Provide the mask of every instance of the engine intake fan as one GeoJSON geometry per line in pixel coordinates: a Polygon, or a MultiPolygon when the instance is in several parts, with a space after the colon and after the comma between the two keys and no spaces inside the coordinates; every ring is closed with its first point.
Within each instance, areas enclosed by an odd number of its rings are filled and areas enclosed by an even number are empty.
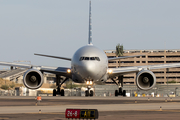
{"type": "Polygon", "coordinates": [[[139,72],[136,77],[136,83],[138,88],[142,90],[149,90],[153,88],[155,86],[156,82],[156,77],[152,71],[147,70],[143,70],[139,72]]]}
{"type": "Polygon", "coordinates": [[[23,82],[26,87],[30,89],[37,89],[41,87],[44,81],[42,73],[38,70],[34,69],[30,69],[27,71],[26,72],[23,77],[23,82]]]}

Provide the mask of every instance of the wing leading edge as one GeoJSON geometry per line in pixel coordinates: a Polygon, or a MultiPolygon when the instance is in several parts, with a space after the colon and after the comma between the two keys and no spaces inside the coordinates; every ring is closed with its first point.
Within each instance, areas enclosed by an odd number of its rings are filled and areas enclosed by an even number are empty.
{"type": "Polygon", "coordinates": [[[34,55],[41,56],[54,58],[66,60],[71,61],[71,58],[61,57],[57,56],[53,56],[49,55],[39,54],[35,53],[34,55]]]}
{"type": "Polygon", "coordinates": [[[135,57],[146,56],[144,55],[135,55],[133,56],[124,56],[111,58],[108,58],[108,61],[116,60],[120,59],[131,58],[135,57]]]}
{"type": "Polygon", "coordinates": [[[114,68],[108,68],[108,70],[112,70],[112,73],[109,74],[110,79],[111,78],[121,75],[132,73],[138,72],[142,70],[151,70],[158,69],[169,68],[173,68],[180,67],[180,63],[173,63],[171,64],[164,64],[154,65],[140,66],[128,67],[114,68]]]}
{"type": "Polygon", "coordinates": [[[36,69],[43,72],[53,73],[59,75],[64,76],[70,78],[72,77],[71,73],[66,72],[71,69],[70,68],[60,67],[54,67],[40,66],[36,66],[28,64],[21,64],[10,62],[1,62],[0,60],[0,65],[9,66],[20,67],[21,68],[36,69]]]}

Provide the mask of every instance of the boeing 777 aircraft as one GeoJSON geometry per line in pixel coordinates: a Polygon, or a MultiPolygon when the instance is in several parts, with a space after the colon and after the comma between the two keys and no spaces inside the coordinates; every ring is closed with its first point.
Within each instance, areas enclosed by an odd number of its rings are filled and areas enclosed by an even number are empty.
{"type": "MultiPolygon", "coordinates": [[[[44,79],[43,78],[43,72],[46,72],[56,74],[56,81],[57,89],[53,89],[53,96],[59,95],[64,96],[64,92],[63,88],[61,91],[61,86],[64,82],[70,78],[71,79],[75,82],[80,83],[86,83],[92,85],[97,82],[99,81],[104,82],[110,79],[116,83],[119,87],[119,88],[120,89],[115,91],[115,96],[121,95],[125,96],[126,92],[123,88],[123,75],[131,73],[137,73],[136,80],[136,84],[139,89],[143,90],[147,90],[151,89],[155,86],[156,82],[156,78],[155,74],[151,71],[150,70],[156,69],[167,68],[180,67],[180,63],[168,64],[153,65],[147,66],[123,67],[124,68],[108,68],[108,61],[127,58],[132,57],[136,57],[141,56],[143,55],[133,56],[125,56],[113,58],[107,58],[106,54],[101,50],[96,47],[92,44],[91,11],[91,0],[90,0],[89,11],[89,40],[88,45],[82,47],[77,50],[74,54],[72,58],[68,58],[48,55],[38,54],[34,54],[36,55],[55,58],[60,59],[71,61],[71,68],[57,67],[36,66],[32,65],[25,64],[21,64],[5,62],[0,62],[0,65],[12,66],[16,67],[27,68],[29,69],[24,73],[23,80],[23,82],[26,87],[30,89],[37,89],[41,87],[43,83],[44,79]],[[118,78],[118,84],[114,79],[114,78],[118,78]],[[61,76],[62,78],[63,75],[66,79],[62,80],[61,76]]],[[[89,89],[85,91],[85,96],[93,96],[93,91],[89,89]]]]}

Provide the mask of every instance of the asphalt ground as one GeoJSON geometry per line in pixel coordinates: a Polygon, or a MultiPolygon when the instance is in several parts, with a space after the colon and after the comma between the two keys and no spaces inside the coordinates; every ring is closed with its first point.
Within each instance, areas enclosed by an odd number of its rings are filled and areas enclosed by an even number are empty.
{"type": "MultiPolygon", "coordinates": [[[[113,111],[99,112],[99,116],[98,120],[156,120],[179,120],[180,116],[180,110],[164,110],[162,111],[113,111]]],[[[64,113],[29,113],[27,114],[0,114],[0,120],[67,120],[64,113]]]]}
{"type": "Polygon", "coordinates": [[[155,120],[153,119],[162,120],[170,120],[168,119],[176,120],[180,119],[180,98],[148,98],[140,98],[108,97],[54,97],[42,97],[42,101],[36,105],[36,102],[35,97],[0,97],[0,120],[36,120],[66,120],[65,116],[65,112],[66,108],[84,108],[88,109],[92,108],[97,109],[98,107],[99,113],[99,118],[98,120],[133,120],[155,120]],[[39,112],[40,108],[42,110],[40,114],[39,112]],[[162,106],[162,110],[160,110],[160,106],[162,106]]]}
{"type": "Polygon", "coordinates": [[[62,97],[41,97],[42,99],[42,101],[40,102],[37,103],[37,102],[36,97],[0,97],[0,106],[35,106],[36,104],[36,102],[38,106],[49,106],[66,105],[80,105],[78,104],[84,105],[109,104],[134,104],[135,102],[138,103],[162,103],[166,102],[171,103],[180,103],[180,97],[179,99],[175,98],[146,98],[138,98],[132,97],[134,98],[114,97],[62,97]]]}

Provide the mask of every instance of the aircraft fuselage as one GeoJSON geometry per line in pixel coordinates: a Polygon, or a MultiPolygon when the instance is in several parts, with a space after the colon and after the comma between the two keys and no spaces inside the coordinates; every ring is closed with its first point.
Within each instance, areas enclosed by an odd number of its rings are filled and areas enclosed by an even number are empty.
{"type": "Polygon", "coordinates": [[[76,51],[72,59],[71,63],[72,77],[73,81],[80,83],[85,83],[83,82],[90,81],[95,82],[101,80],[107,79],[106,75],[108,66],[108,60],[106,55],[103,51],[92,45],[88,45],[80,48],[76,51]]]}

